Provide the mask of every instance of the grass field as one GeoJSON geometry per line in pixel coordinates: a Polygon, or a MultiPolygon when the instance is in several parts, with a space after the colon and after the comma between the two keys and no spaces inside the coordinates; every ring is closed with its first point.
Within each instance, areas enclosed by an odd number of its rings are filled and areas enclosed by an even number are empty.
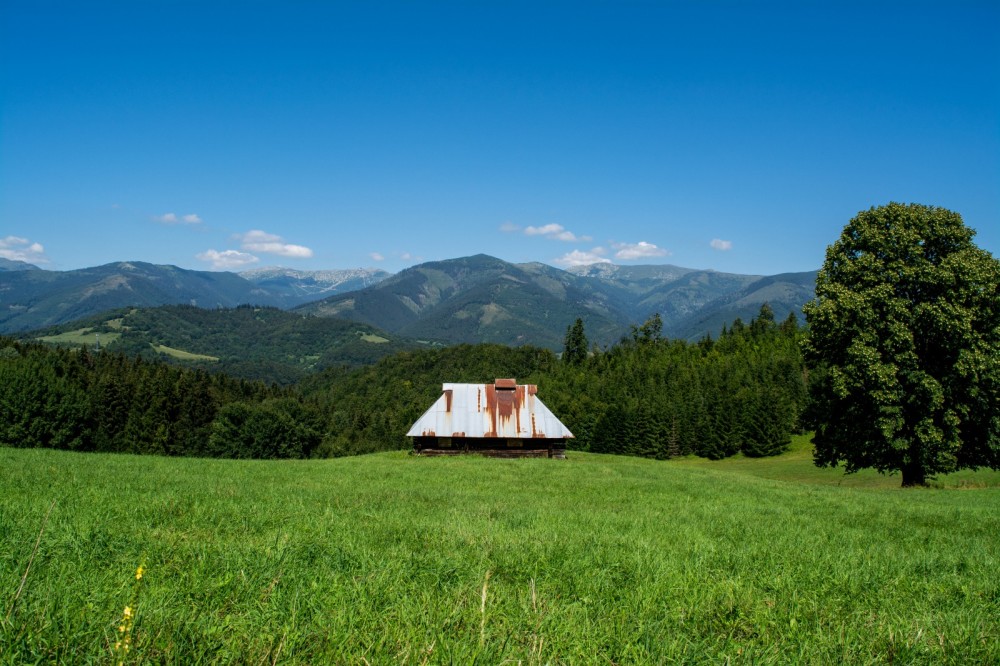
{"type": "Polygon", "coordinates": [[[720,663],[1000,663],[1000,488],[908,490],[844,486],[805,478],[796,451],[771,461],[665,462],[573,453],[565,460],[425,459],[394,453],[320,461],[253,462],[119,456],[0,448],[0,663],[99,663],[110,661],[120,626],[133,639],[132,663],[571,664],[720,663]],[[787,480],[761,478],[768,462],[787,480]],[[134,616],[122,622],[126,605],[134,616]]]}
{"type": "MultiPolygon", "coordinates": [[[[83,328],[55,335],[41,337],[37,339],[47,343],[73,345],[86,345],[93,346],[97,343],[98,337],[93,331],[93,328],[83,328]]],[[[101,342],[104,345],[108,345],[118,340],[122,334],[119,333],[104,333],[101,342]]]]}
{"type": "MultiPolygon", "coordinates": [[[[863,470],[853,474],[844,474],[843,469],[819,468],[812,463],[811,434],[794,436],[788,453],[772,458],[750,458],[740,454],[717,462],[693,456],[674,460],[669,464],[695,468],[735,472],[769,479],[858,488],[881,488],[886,489],[899,488],[901,481],[899,474],[888,475],[872,470],[863,470]]],[[[1000,488],[1000,471],[981,469],[976,471],[964,470],[946,475],[941,475],[928,483],[935,488],[968,489],[993,487],[1000,488]]]]}
{"type": "Polygon", "coordinates": [[[213,356],[198,354],[161,345],[154,345],[151,343],[150,345],[156,352],[167,355],[179,360],[200,361],[209,361],[214,362],[220,359],[213,356]]]}

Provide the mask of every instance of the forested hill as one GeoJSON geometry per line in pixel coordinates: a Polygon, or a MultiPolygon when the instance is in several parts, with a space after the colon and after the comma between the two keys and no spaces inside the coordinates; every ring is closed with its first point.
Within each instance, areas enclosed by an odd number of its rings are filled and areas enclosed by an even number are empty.
{"type": "Polygon", "coordinates": [[[659,313],[665,337],[697,340],[707,334],[717,335],[723,326],[739,318],[750,320],[766,302],[779,320],[791,313],[800,314],[802,306],[812,297],[816,272],[764,276],[742,275],[667,266],[618,266],[603,263],[564,271],[540,263],[512,264],[484,255],[427,263],[411,267],[375,285],[301,306],[298,311],[324,316],[342,317],[364,322],[401,335],[456,343],[495,342],[514,345],[529,344],[559,350],[567,327],[582,317],[592,342],[605,346],[616,342],[631,324],[659,313]]]}
{"type": "Polygon", "coordinates": [[[209,307],[234,307],[243,303],[274,304],[267,293],[233,273],[196,271],[139,262],[119,262],[101,266],[68,271],[30,270],[6,271],[0,274],[0,332],[9,333],[27,331],[91,316],[101,312],[124,307],[152,307],[165,304],[185,303],[209,307]]]}
{"type": "Polygon", "coordinates": [[[354,369],[330,368],[286,390],[180,368],[107,351],[70,350],[0,338],[0,445],[236,457],[276,457],[331,456],[410,448],[406,430],[437,399],[443,382],[491,382],[501,376],[539,385],[539,396],[576,435],[569,448],[662,458],[690,454],[719,458],[734,454],[769,455],[783,451],[793,431],[802,428],[806,373],[799,350],[800,334],[793,317],[777,325],[766,307],[749,325],[736,324],[719,338],[693,343],[662,338],[662,322],[653,317],[608,351],[568,355],[561,359],[549,350],[488,344],[466,345],[397,353],[370,366],[354,369]]]}
{"type": "Polygon", "coordinates": [[[134,308],[119,310],[31,333],[24,337],[54,344],[74,346],[99,344],[105,349],[227,374],[235,377],[290,384],[317,370],[337,366],[354,367],[371,363],[399,351],[418,347],[417,343],[386,333],[366,324],[338,319],[307,317],[272,308],[245,306],[229,309],[203,309],[190,306],[163,306],[154,308],[134,308]]]}
{"type": "Polygon", "coordinates": [[[735,274],[665,265],[621,266],[605,263],[563,270],[539,263],[512,264],[484,254],[416,265],[392,276],[376,269],[301,271],[279,268],[259,269],[242,273],[195,271],[140,262],[121,262],[71,271],[45,271],[29,264],[5,260],[0,265],[0,333],[12,334],[57,325],[121,308],[184,304],[207,308],[234,307],[245,304],[297,309],[298,313],[352,319],[403,337],[449,343],[494,342],[513,345],[529,344],[558,351],[567,326],[582,317],[592,342],[605,346],[615,343],[631,324],[659,312],[666,337],[696,340],[707,334],[717,335],[723,325],[738,318],[751,319],[763,303],[768,303],[780,321],[790,312],[798,313],[813,294],[816,272],[764,276],[735,274]]]}
{"type": "Polygon", "coordinates": [[[295,271],[284,269],[263,269],[239,275],[230,272],[189,270],[169,265],[156,265],[143,262],[117,262],[100,266],[66,271],[43,270],[23,262],[0,259],[0,333],[16,333],[63,323],[124,307],[152,307],[171,304],[189,304],[207,308],[232,307],[244,304],[290,307],[331,294],[371,284],[389,275],[383,271],[371,269],[316,271],[295,271]]]}
{"type": "Polygon", "coordinates": [[[596,342],[609,343],[617,339],[625,329],[626,313],[618,307],[617,290],[600,281],[588,282],[561,270],[539,264],[515,265],[487,255],[424,263],[405,270],[373,286],[302,306],[295,311],[324,316],[334,316],[362,321],[394,333],[420,339],[436,339],[451,343],[490,342],[513,345],[527,344],[554,349],[560,346],[567,326],[577,317],[583,317],[596,342]]]}
{"type": "Polygon", "coordinates": [[[741,451],[749,455],[772,455],[785,449],[792,431],[801,431],[806,400],[806,371],[799,348],[801,332],[792,316],[777,324],[766,306],[748,325],[738,322],[715,341],[708,337],[697,343],[664,339],[660,319],[653,317],[609,350],[561,360],[549,351],[530,347],[512,348],[499,345],[459,345],[436,350],[400,354],[355,371],[330,370],[302,381],[301,392],[320,406],[332,425],[325,446],[338,454],[410,447],[404,432],[438,398],[443,382],[491,382],[500,377],[515,377],[519,383],[537,383],[541,400],[576,434],[569,448],[661,458],[690,454],[713,458],[727,457],[741,451]]]}

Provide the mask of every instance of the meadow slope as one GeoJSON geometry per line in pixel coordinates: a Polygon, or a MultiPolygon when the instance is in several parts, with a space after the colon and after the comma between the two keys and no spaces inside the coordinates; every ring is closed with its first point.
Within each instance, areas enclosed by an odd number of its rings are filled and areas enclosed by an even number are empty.
{"type": "Polygon", "coordinates": [[[485,663],[652,663],[713,661],[739,663],[998,663],[1000,657],[1000,488],[914,490],[854,488],[770,479],[708,466],[575,453],[566,460],[421,459],[400,452],[331,460],[266,462],[160,458],[0,448],[0,663],[84,663],[110,660],[125,606],[134,610],[132,661],[161,663],[485,663]]]}

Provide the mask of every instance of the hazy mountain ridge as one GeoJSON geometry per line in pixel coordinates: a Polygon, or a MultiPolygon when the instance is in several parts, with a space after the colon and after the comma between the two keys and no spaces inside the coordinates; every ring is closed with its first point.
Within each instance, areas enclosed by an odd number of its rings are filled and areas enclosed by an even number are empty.
{"type": "Polygon", "coordinates": [[[246,304],[289,308],[333,293],[366,287],[389,275],[376,269],[360,269],[317,271],[298,271],[290,269],[261,269],[247,277],[231,272],[197,271],[143,262],[116,262],[95,267],[65,271],[43,270],[23,262],[0,259],[0,334],[24,331],[60,324],[118,308],[182,304],[208,308],[230,308],[246,304]]]}
{"type": "Polygon", "coordinates": [[[561,348],[567,326],[580,316],[592,343],[609,344],[656,312],[662,316],[666,336],[691,340],[718,331],[738,317],[749,321],[767,301],[779,319],[798,311],[812,297],[816,272],[794,273],[769,276],[743,275],[665,265],[621,266],[605,263],[563,270],[541,263],[513,264],[482,254],[474,256],[419,264],[393,275],[374,269],[303,271],[279,268],[257,269],[243,274],[197,271],[137,262],[121,262],[61,273],[18,265],[0,272],[0,334],[38,329],[121,308],[182,304],[211,308],[230,308],[247,304],[293,309],[295,313],[351,319],[403,337],[444,342],[492,342],[561,348]]]}
{"type": "Polygon", "coordinates": [[[670,266],[620,266],[597,264],[564,271],[539,263],[511,264],[485,255],[422,264],[405,270],[374,286],[301,306],[298,310],[322,316],[335,316],[356,319],[401,335],[455,342],[486,341],[560,348],[567,326],[580,316],[592,342],[608,344],[627,332],[629,326],[659,312],[667,336],[691,339],[715,333],[738,317],[748,320],[755,316],[764,302],[768,302],[779,319],[799,310],[811,297],[815,273],[762,276],[732,274],[670,266]]]}
{"type": "Polygon", "coordinates": [[[97,341],[106,349],[198,367],[246,379],[257,379],[284,384],[294,382],[315,371],[333,367],[368,365],[399,351],[417,348],[417,344],[362,323],[332,318],[307,317],[272,307],[242,306],[236,308],[206,309],[181,305],[166,305],[152,308],[131,308],[115,310],[57,326],[32,332],[24,337],[63,345],[78,346],[84,344],[94,346],[97,341]]]}
{"type": "Polygon", "coordinates": [[[321,316],[336,316],[356,319],[411,338],[440,340],[449,343],[478,341],[559,347],[566,328],[577,316],[586,316],[596,338],[616,337],[621,327],[616,318],[609,317],[603,312],[614,310],[610,300],[601,290],[582,283],[566,272],[539,264],[516,265],[485,255],[426,263],[407,269],[372,287],[322,300],[296,309],[321,316]]]}
{"type": "Polygon", "coordinates": [[[377,283],[392,275],[385,270],[371,268],[341,269],[308,271],[279,267],[264,267],[238,272],[240,277],[253,283],[263,290],[264,294],[282,307],[289,308],[334,294],[361,289],[377,283]]]}
{"type": "Polygon", "coordinates": [[[241,304],[277,305],[274,299],[253,284],[233,273],[193,271],[167,265],[156,265],[143,262],[118,262],[100,266],[68,271],[25,270],[0,272],[0,332],[15,332],[45,327],[89,316],[104,311],[133,306],[150,307],[171,304],[188,304],[203,307],[234,307],[241,304]]]}
{"type": "Polygon", "coordinates": [[[19,260],[12,260],[0,257],[0,272],[7,271],[41,270],[38,266],[19,260]]]}

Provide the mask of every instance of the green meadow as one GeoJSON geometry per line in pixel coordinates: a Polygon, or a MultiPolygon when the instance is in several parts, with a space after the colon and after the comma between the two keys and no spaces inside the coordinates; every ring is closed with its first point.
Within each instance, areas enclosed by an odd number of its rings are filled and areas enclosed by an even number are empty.
{"type": "Polygon", "coordinates": [[[317,461],[245,461],[161,458],[0,448],[0,663],[109,663],[119,655],[125,663],[230,664],[393,664],[926,663],[1000,663],[1000,490],[991,474],[930,489],[900,490],[897,476],[880,484],[837,485],[838,470],[813,470],[800,441],[788,454],[767,460],[663,461],[570,452],[566,461],[420,458],[401,452],[317,461]],[[114,651],[126,636],[132,649],[114,651]]]}
{"type": "Polygon", "coordinates": [[[151,344],[150,346],[158,353],[167,355],[176,359],[190,361],[219,361],[218,357],[193,353],[182,350],[169,347],[161,344],[157,345],[151,344]]]}
{"type": "Polygon", "coordinates": [[[115,343],[121,337],[121,333],[116,332],[112,333],[105,332],[103,340],[98,337],[100,335],[94,333],[93,328],[83,328],[75,330],[47,336],[43,336],[38,339],[44,342],[55,344],[76,345],[93,345],[99,341],[106,346],[115,343]]]}

